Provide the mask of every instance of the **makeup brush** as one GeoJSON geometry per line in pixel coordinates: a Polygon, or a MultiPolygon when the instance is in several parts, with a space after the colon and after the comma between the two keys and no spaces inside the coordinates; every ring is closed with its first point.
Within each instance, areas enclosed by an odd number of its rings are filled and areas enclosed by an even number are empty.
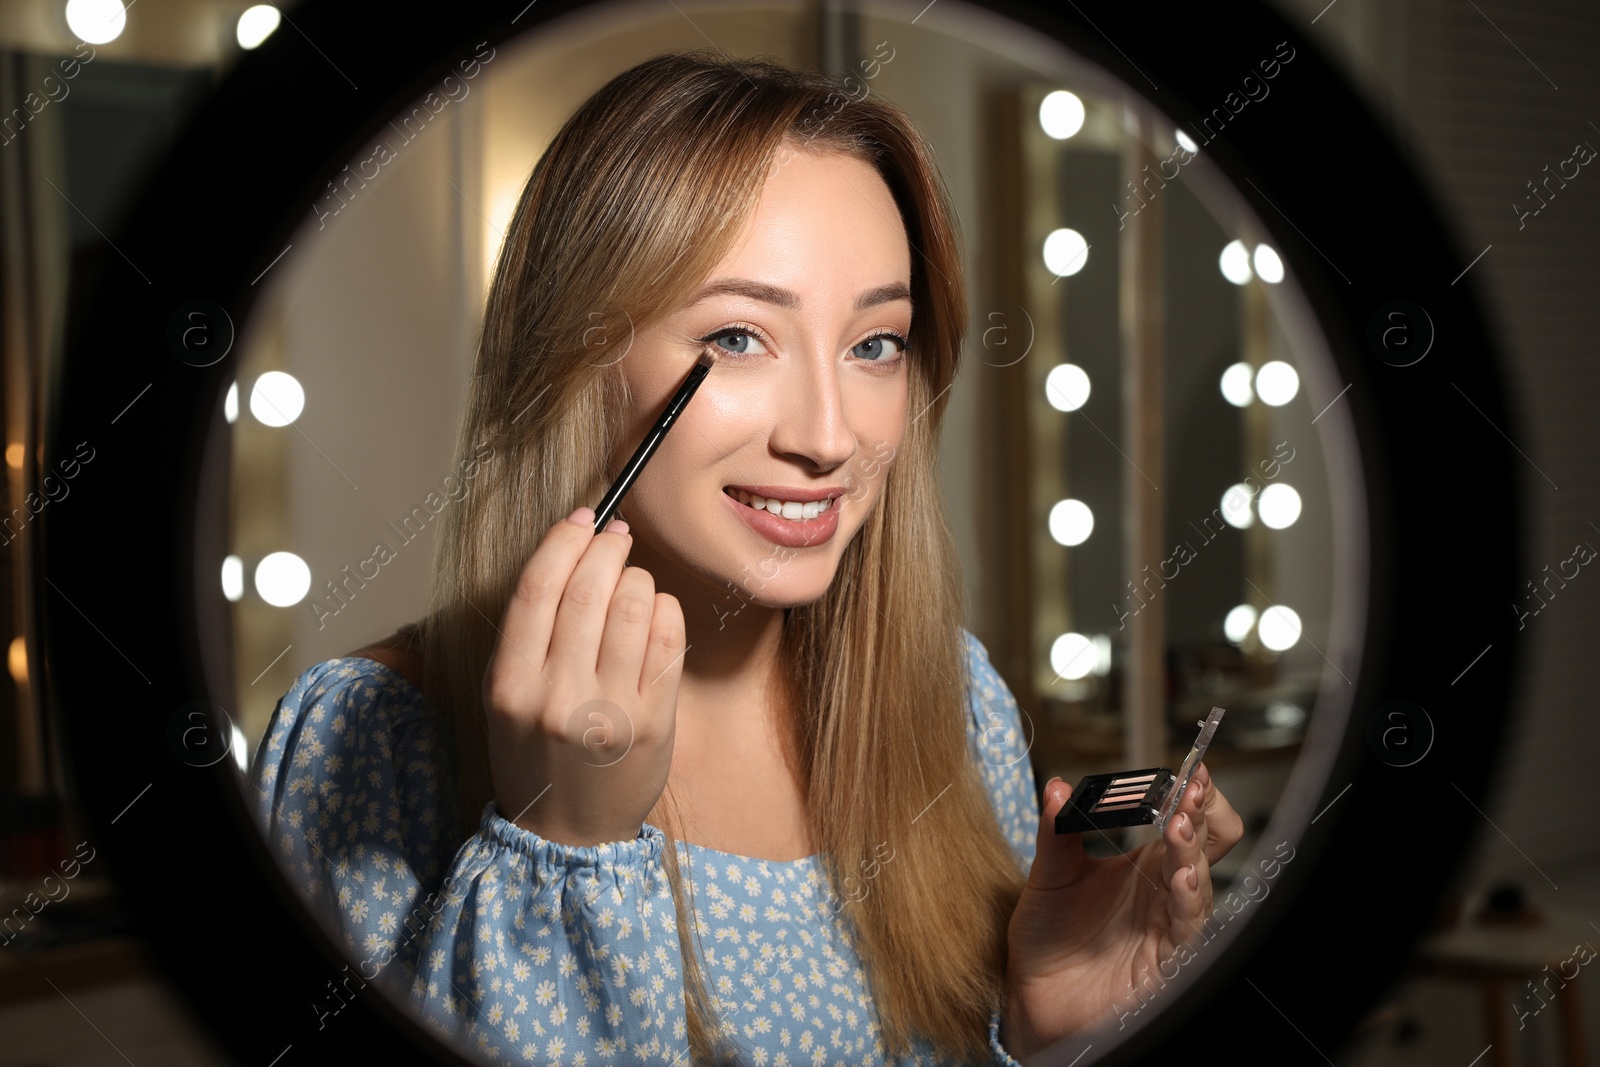
{"type": "Polygon", "coordinates": [[[703,380],[717,359],[716,349],[708,345],[703,350],[683,383],[669,401],[664,410],[624,467],[621,473],[595,509],[596,515],[594,528],[595,534],[601,532],[617,510],[621,501],[703,380]]]}

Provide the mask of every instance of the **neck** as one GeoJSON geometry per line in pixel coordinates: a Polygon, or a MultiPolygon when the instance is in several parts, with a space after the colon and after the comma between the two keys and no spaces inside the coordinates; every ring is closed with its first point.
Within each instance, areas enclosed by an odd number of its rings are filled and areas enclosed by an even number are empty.
{"type": "Polygon", "coordinates": [[[629,563],[649,571],[657,589],[678,599],[685,621],[687,646],[679,692],[679,707],[696,725],[709,727],[731,739],[760,724],[761,714],[784,706],[776,685],[779,649],[785,610],[755,603],[747,589],[722,586],[663,557],[636,531],[629,563]]]}
{"type": "MultiPolygon", "coordinates": [[[[713,817],[724,808],[730,781],[756,775],[781,794],[789,781],[798,783],[796,717],[788,696],[780,685],[779,658],[785,610],[754,603],[747,588],[730,589],[652,548],[644,531],[637,532],[629,561],[651,573],[657,590],[676,596],[684,614],[687,645],[678,693],[671,775],[661,803],[651,812],[651,821],[688,840],[681,818],[693,821],[709,812],[713,817]]],[[[693,839],[704,841],[697,828],[693,839]]]]}

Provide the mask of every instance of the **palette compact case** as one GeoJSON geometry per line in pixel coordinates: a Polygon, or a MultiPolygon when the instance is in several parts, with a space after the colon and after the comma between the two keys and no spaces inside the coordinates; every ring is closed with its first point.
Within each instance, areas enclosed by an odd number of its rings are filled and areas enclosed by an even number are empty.
{"type": "Polygon", "coordinates": [[[1200,733],[1177,774],[1167,768],[1149,768],[1086,776],[1080,781],[1055,821],[1056,833],[1078,833],[1137,825],[1153,824],[1162,831],[1174,813],[1224,713],[1224,709],[1214,706],[1209,717],[1199,723],[1200,733]]]}

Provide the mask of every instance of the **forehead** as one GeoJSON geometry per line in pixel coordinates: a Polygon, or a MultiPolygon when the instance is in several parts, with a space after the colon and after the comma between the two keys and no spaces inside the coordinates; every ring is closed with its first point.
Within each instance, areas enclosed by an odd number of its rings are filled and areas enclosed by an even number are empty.
{"type": "Polygon", "coordinates": [[[754,212],[713,276],[731,274],[761,278],[794,290],[847,289],[852,301],[859,288],[894,281],[910,281],[909,239],[897,205],[884,179],[870,163],[834,151],[779,151],[780,164],[767,178],[754,212]]]}

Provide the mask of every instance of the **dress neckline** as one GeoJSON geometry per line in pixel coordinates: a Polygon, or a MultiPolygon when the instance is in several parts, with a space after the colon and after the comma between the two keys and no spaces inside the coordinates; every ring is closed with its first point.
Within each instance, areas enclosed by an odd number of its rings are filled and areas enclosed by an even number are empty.
{"type": "MultiPolygon", "coordinates": [[[[702,853],[747,863],[767,864],[780,867],[798,867],[804,865],[814,865],[821,856],[820,852],[790,860],[769,859],[728,852],[680,839],[676,842],[702,853]]],[[[432,705],[418,687],[408,678],[390,665],[370,657],[356,655],[336,657],[337,662],[346,663],[352,660],[358,660],[371,666],[366,670],[376,669],[397,681],[425,706],[432,710],[432,705]]]]}

